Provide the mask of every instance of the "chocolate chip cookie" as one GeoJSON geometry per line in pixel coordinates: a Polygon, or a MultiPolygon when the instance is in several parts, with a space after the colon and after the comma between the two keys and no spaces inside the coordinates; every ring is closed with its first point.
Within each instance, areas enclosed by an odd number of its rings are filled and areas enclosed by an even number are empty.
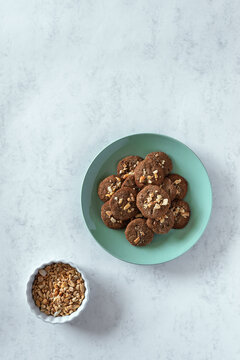
{"type": "Polygon", "coordinates": [[[101,216],[102,220],[106,226],[112,229],[120,229],[126,227],[127,223],[128,222],[118,219],[116,219],[113,215],[110,206],[109,201],[108,201],[104,203],[101,208],[101,216]]]}
{"type": "Polygon", "coordinates": [[[129,174],[130,175],[133,175],[136,167],[143,159],[141,157],[137,156],[128,156],[119,161],[119,162],[117,166],[117,172],[119,176],[123,179],[127,178],[129,174]]]}
{"type": "Polygon", "coordinates": [[[127,239],[130,243],[131,244],[135,246],[144,246],[150,243],[153,239],[154,234],[152,230],[147,226],[146,221],[145,219],[136,219],[132,221],[127,225],[125,232],[125,234],[127,239]]]}
{"type": "Polygon", "coordinates": [[[173,184],[176,188],[176,194],[175,198],[180,200],[184,198],[187,192],[188,188],[188,184],[186,180],[181,176],[178,174],[172,174],[168,175],[168,177],[172,182],[173,184]]]}
{"type": "Polygon", "coordinates": [[[173,227],[174,223],[174,217],[173,212],[169,209],[165,215],[158,219],[152,219],[148,218],[146,224],[147,222],[147,226],[152,229],[154,233],[160,234],[164,234],[169,232],[173,227]]]}
{"type": "Polygon", "coordinates": [[[123,220],[127,220],[134,217],[139,211],[136,205],[136,190],[135,192],[132,188],[124,187],[120,189],[119,189],[112,197],[110,201],[110,205],[112,213],[115,218],[123,220]]]}
{"type": "Polygon", "coordinates": [[[101,200],[105,202],[109,200],[116,191],[121,187],[122,183],[120,177],[113,175],[108,176],[108,177],[101,181],[98,188],[98,195],[101,200]]]}
{"type": "Polygon", "coordinates": [[[164,171],[160,165],[155,163],[150,160],[143,160],[143,161],[139,163],[134,172],[135,180],[136,185],[140,188],[142,188],[146,185],[159,185],[163,182],[164,178],[164,171]]]}
{"type": "Polygon", "coordinates": [[[172,170],[172,162],[168,155],[166,153],[162,152],[152,152],[146,156],[146,159],[148,159],[155,163],[160,165],[164,171],[165,175],[169,174],[172,170]]]}
{"type": "Polygon", "coordinates": [[[174,217],[174,223],[173,228],[176,229],[181,229],[185,227],[188,223],[190,218],[190,208],[188,203],[182,200],[174,200],[171,207],[174,217]]]}
{"type": "Polygon", "coordinates": [[[165,177],[163,183],[159,186],[168,193],[171,201],[175,199],[176,195],[176,188],[173,184],[171,180],[167,177],[165,177]]]}
{"type": "Polygon", "coordinates": [[[170,206],[171,202],[170,203],[170,198],[166,191],[165,191],[158,186],[154,185],[148,185],[139,192],[137,196],[137,206],[143,215],[147,218],[151,218],[156,219],[162,217],[168,210],[170,206]]]}

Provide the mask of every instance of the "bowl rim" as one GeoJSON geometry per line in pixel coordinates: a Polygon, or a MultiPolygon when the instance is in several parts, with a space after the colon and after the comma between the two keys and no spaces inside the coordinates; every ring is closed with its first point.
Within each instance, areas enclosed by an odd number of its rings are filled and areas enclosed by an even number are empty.
{"type": "Polygon", "coordinates": [[[60,324],[64,323],[69,322],[78,317],[82,311],[86,308],[86,305],[89,299],[89,291],[90,293],[88,282],[86,278],[85,273],[75,264],[70,261],[61,259],[57,260],[52,260],[48,262],[44,263],[35,269],[30,276],[26,288],[26,295],[28,304],[32,313],[38,318],[46,322],[54,324],[60,324]],[[84,281],[85,289],[85,297],[82,302],[78,309],[69,315],[58,317],[51,316],[44,313],[38,308],[33,299],[32,294],[32,285],[36,275],[37,275],[38,271],[48,265],[55,263],[59,263],[61,262],[65,264],[68,264],[73,267],[81,274],[84,281]]]}
{"type": "Polygon", "coordinates": [[[212,188],[212,184],[207,170],[202,161],[196,153],[188,146],[179,140],[173,137],[167,135],[155,133],[148,133],[142,132],[144,133],[134,133],[117,139],[112,142],[103,148],[94,158],[89,165],[87,170],[83,179],[80,193],[80,197],[81,207],[85,224],[88,230],[99,246],[109,254],[114,257],[124,262],[135,265],[144,266],[152,266],[167,263],[176,259],[182,256],[192,248],[199,241],[207,227],[212,213],[212,205],[213,199],[212,188]],[[209,182],[210,188],[210,204],[209,211],[205,226],[200,230],[200,234],[196,241],[186,250],[180,254],[168,260],[159,262],[152,263],[140,263],[133,261],[126,260],[112,253],[100,243],[92,233],[88,226],[85,215],[85,210],[83,204],[83,192],[86,185],[86,180],[91,168],[93,164],[103,152],[108,150],[111,146],[121,140],[137,136],[144,136],[142,135],[151,136],[159,136],[176,142],[183,146],[194,154],[201,164],[203,169],[207,176],[209,182]]]}

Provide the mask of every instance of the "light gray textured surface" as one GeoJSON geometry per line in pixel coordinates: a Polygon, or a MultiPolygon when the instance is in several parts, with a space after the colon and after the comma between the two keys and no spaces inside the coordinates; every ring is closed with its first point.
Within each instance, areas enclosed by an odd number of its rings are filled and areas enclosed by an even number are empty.
{"type": "Polygon", "coordinates": [[[240,358],[240,298],[239,183],[240,127],[239,123],[240,103],[240,4],[238,0],[192,1],[135,1],[45,0],[39,1],[0,1],[0,209],[1,263],[0,292],[1,310],[0,337],[1,359],[33,360],[98,359],[235,360],[240,358]],[[84,175],[92,159],[109,143],[128,134],[144,131],[162,133],[177,138],[192,148],[204,162],[211,178],[214,198],[213,213],[205,234],[194,248],[176,260],[160,266],[143,267],[122,263],[103,251],[95,242],[87,230],[80,211],[79,194],[84,175]],[[26,282],[33,269],[43,262],[63,257],[79,264],[88,275],[92,289],[92,299],[80,322],[72,325],[52,326],[34,318],[27,306],[25,295],[26,282]]]}

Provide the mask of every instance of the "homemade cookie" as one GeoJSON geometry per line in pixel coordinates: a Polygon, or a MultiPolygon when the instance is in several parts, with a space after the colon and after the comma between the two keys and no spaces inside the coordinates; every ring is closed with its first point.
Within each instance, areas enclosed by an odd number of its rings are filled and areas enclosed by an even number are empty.
{"type": "Polygon", "coordinates": [[[188,203],[182,200],[174,200],[171,207],[174,217],[174,223],[173,228],[176,229],[181,229],[185,227],[188,223],[190,218],[190,208],[188,203]]]}
{"type": "Polygon", "coordinates": [[[109,202],[110,201],[108,201],[104,203],[101,208],[101,216],[102,220],[106,226],[112,229],[120,229],[126,227],[127,223],[128,222],[118,219],[117,219],[114,217],[113,217],[109,202]]]}
{"type": "Polygon", "coordinates": [[[176,194],[175,198],[180,200],[184,198],[187,192],[188,188],[188,184],[186,180],[181,176],[178,174],[172,174],[168,175],[168,177],[172,182],[173,184],[176,188],[176,194]]]}
{"type": "Polygon", "coordinates": [[[130,243],[131,244],[135,246],[144,246],[150,243],[153,239],[154,234],[152,230],[147,226],[146,221],[145,219],[135,219],[130,222],[127,226],[125,233],[127,239],[130,243]]]}
{"type": "Polygon", "coordinates": [[[166,191],[165,191],[158,186],[154,185],[148,185],[139,192],[137,196],[137,206],[143,215],[147,218],[154,218],[156,219],[162,217],[168,210],[170,206],[171,202],[170,203],[170,198],[166,191]]]}
{"type": "Polygon", "coordinates": [[[135,178],[134,175],[129,175],[124,181],[122,184],[122,187],[129,187],[133,189],[138,192],[139,192],[140,189],[137,186],[135,182],[135,178]]]}
{"type": "Polygon", "coordinates": [[[158,219],[152,219],[148,218],[146,223],[148,227],[152,229],[154,233],[160,234],[164,234],[169,232],[173,227],[174,223],[174,216],[172,211],[168,209],[167,213],[160,218],[158,219]]]}
{"type": "Polygon", "coordinates": [[[167,177],[165,177],[163,183],[159,186],[168,193],[171,201],[175,199],[176,195],[176,191],[177,191],[175,186],[173,184],[171,180],[167,177]]]}
{"type": "Polygon", "coordinates": [[[100,182],[98,189],[98,195],[101,200],[105,202],[109,200],[115,192],[116,191],[121,187],[122,183],[120,177],[113,175],[111,175],[109,176],[100,182]]]}
{"type": "Polygon", "coordinates": [[[134,217],[134,216],[138,214],[139,211],[136,205],[136,190],[135,192],[132,188],[124,187],[120,189],[113,195],[110,201],[110,205],[112,213],[115,218],[123,220],[127,220],[134,217]]]}
{"type": "Polygon", "coordinates": [[[142,188],[146,185],[159,185],[163,182],[164,178],[164,171],[160,165],[155,163],[150,160],[143,160],[143,161],[139,163],[134,172],[135,180],[136,185],[140,188],[142,188]]]}
{"type": "Polygon", "coordinates": [[[137,156],[128,156],[119,161],[119,162],[117,166],[117,172],[120,177],[124,179],[128,177],[128,175],[133,175],[136,167],[143,159],[141,157],[137,156]]]}
{"type": "Polygon", "coordinates": [[[169,174],[172,170],[172,162],[168,155],[166,153],[162,152],[153,152],[149,154],[148,154],[145,159],[148,159],[155,163],[160,165],[164,171],[165,175],[169,174]]]}

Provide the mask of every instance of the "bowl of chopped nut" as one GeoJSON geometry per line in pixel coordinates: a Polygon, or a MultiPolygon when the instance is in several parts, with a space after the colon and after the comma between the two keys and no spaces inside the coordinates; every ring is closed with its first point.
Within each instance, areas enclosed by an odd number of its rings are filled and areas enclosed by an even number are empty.
{"type": "Polygon", "coordinates": [[[80,314],[85,308],[89,298],[89,287],[85,276],[81,270],[75,264],[62,260],[46,263],[37,268],[30,277],[26,289],[27,300],[31,310],[36,316],[44,321],[55,324],[63,323],[71,321],[80,315],[80,314]]]}

